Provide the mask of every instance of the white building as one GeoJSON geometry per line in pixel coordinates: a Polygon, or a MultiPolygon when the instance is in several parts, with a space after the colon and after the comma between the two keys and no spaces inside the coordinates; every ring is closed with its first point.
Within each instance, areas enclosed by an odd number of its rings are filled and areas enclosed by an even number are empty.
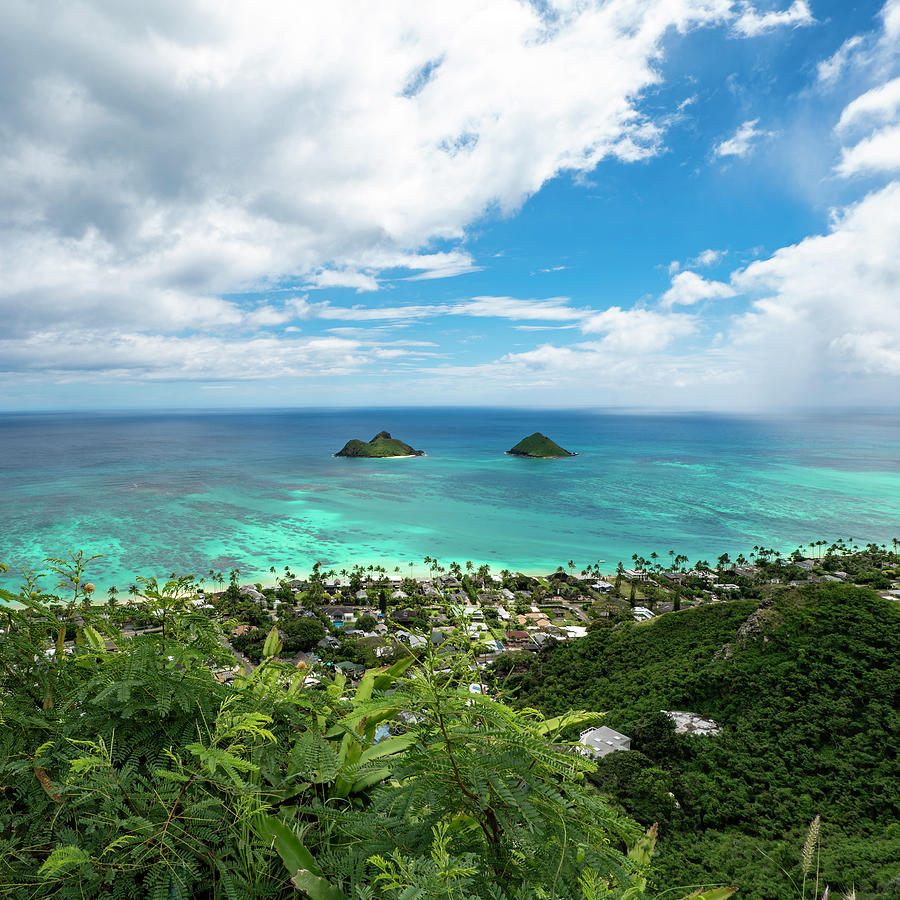
{"type": "Polygon", "coordinates": [[[584,753],[599,759],[618,750],[630,750],[630,738],[606,726],[602,726],[597,728],[589,729],[581,733],[579,743],[585,747],[584,753]]]}

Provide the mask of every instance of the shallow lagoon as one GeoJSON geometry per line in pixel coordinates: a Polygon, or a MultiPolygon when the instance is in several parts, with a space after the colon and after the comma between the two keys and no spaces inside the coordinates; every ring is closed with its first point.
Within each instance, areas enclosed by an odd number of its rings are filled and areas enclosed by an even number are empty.
{"type": "Polygon", "coordinates": [[[548,570],[573,559],[579,567],[602,558],[610,569],[635,553],[668,555],[668,549],[711,560],[724,551],[734,555],[760,544],[786,550],[819,537],[889,541],[900,534],[900,416],[888,414],[818,415],[771,418],[481,409],[321,410],[0,415],[0,491],[6,511],[0,558],[11,566],[1,584],[14,589],[20,567],[40,568],[42,558],[76,549],[105,555],[89,571],[100,593],[113,583],[124,591],[136,576],[241,568],[241,581],[262,578],[272,565],[304,573],[317,560],[336,568],[378,562],[422,572],[425,555],[531,571],[548,570]],[[368,440],[382,428],[428,454],[414,459],[336,459],[331,455],[353,436],[368,440]],[[537,429],[580,455],[555,461],[507,457],[504,451],[537,429]]]}

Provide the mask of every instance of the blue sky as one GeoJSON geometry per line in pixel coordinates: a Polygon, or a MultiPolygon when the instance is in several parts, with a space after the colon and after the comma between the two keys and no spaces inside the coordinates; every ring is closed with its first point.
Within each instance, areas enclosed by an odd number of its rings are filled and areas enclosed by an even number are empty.
{"type": "Polygon", "coordinates": [[[0,267],[0,408],[472,404],[764,409],[786,406],[896,404],[900,349],[900,2],[617,0],[531,4],[509,0],[389,4],[159,3],[151,11],[84,3],[51,16],[43,4],[12,1],[0,13],[0,267]]]}

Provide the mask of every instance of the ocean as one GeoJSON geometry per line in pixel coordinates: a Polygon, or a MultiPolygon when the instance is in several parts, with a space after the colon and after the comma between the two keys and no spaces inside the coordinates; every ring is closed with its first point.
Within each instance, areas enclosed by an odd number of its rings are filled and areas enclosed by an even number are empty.
{"type": "Polygon", "coordinates": [[[87,571],[100,598],[111,584],[124,592],[139,574],[164,579],[171,573],[203,575],[239,567],[242,581],[271,581],[270,566],[305,574],[317,560],[330,570],[377,563],[421,574],[425,557],[532,572],[549,571],[572,560],[578,569],[601,560],[609,572],[634,554],[667,556],[670,550],[712,562],[724,551],[733,556],[759,545],[787,551],[818,538],[886,542],[900,535],[900,414],[877,413],[796,415],[774,418],[591,411],[438,408],[0,414],[0,494],[4,508],[0,560],[10,566],[0,585],[17,591],[22,567],[45,571],[44,559],[77,550],[103,555],[87,571]],[[332,456],[349,438],[369,439],[382,429],[426,452],[425,457],[391,460],[339,459],[332,456]],[[554,460],[528,460],[503,453],[533,431],[541,431],[578,456],[554,460]]]}

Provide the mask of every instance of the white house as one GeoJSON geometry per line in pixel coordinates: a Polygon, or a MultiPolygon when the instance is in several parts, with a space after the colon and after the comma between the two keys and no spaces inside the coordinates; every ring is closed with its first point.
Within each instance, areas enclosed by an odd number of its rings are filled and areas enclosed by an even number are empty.
{"type": "Polygon", "coordinates": [[[599,759],[618,750],[630,750],[630,738],[606,726],[602,726],[597,728],[589,729],[581,733],[579,742],[585,749],[581,752],[599,759]]]}

